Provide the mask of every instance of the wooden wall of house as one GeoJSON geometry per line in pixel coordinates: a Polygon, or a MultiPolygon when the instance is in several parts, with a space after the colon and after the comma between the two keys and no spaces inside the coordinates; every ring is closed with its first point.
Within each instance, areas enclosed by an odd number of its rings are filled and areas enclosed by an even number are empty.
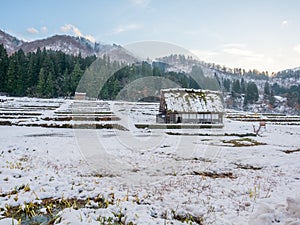
{"type": "MultiPolygon", "coordinates": [[[[167,113],[164,118],[165,123],[182,123],[201,124],[222,124],[223,122],[223,114],[221,113],[200,113],[202,114],[194,113],[167,113]]],[[[164,120],[159,120],[162,121],[164,120]]]]}

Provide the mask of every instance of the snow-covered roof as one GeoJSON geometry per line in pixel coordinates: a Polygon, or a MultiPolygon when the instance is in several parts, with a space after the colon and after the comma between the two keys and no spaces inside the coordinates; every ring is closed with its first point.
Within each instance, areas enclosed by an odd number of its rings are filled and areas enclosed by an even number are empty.
{"type": "Polygon", "coordinates": [[[161,96],[164,100],[166,104],[166,110],[173,112],[191,113],[214,112],[224,112],[224,108],[221,93],[217,91],[204,90],[198,89],[186,89],[178,88],[176,89],[165,89],[161,90],[161,96]]]}
{"type": "Polygon", "coordinates": [[[286,101],[286,98],[279,96],[274,96],[274,98],[278,101],[282,102],[286,101]]]}

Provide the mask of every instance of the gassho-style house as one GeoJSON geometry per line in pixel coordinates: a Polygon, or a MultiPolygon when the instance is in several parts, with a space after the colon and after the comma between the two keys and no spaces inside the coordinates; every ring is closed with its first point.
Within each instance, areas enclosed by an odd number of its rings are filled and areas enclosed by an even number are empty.
{"type": "Polygon", "coordinates": [[[223,125],[224,108],[222,95],[221,92],[215,91],[196,89],[191,89],[178,88],[174,89],[163,89],[160,91],[161,96],[160,100],[159,113],[156,118],[156,122],[159,123],[176,124],[180,123],[199,124],[216,124],[223,125]]]}

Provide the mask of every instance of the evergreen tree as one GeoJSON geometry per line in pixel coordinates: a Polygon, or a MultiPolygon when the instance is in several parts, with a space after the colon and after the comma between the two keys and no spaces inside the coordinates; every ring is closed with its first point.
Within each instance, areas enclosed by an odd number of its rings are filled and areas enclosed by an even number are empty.
{"type": "Polygon", "coordinates": [[[246,91],[246,87],[245,82],[243,77],[241,80],[240,87],[241,85],[241,90],[240,91],[241,93],[245,93],[246,91]]]}
{"type": "Polygon", "coordinates": [[[270,93],[269,98],[268,96],[269,104],[272,106],[274,106],[275,102],[275,99],[273,90],[271,90],[270,93]]]}
{"type": "Polygon", "coordinates": [[[224,79],[223,81],[223,85],[225,89],[225,91],[229,92],[230,91],[231,83],[230,79],[224,79]]]}
{"type": "Polygon", "coordinates": [[[232,87],[232,91],[235,93],[241,93],[241,89],[240,82],[239,80],[234,80],[236,81],[233,81],[232,87]]]}
{"type": "Polygon", "coordinates": [[[83,71],[82,71],[78,62],[77,62],[74,67],[74,69],[71,74],[70,83],[70,92],[71,92],[73,96],[75,92],[78,84],[82,75],[83,75],[83,71]]]}
{"type": "Polygon", "coordinates": [[[44,97],[50,98],[54,96],[54,86],[53,75],[51,71],[50,70],[47,74],[47,76],[45,80],[45,90],[44,90],[45,92],[44,97]]]}
{"type": "Polygon", "coordinates": [[[9,59],[6,50],[2,44],[0,46],[0,92],[6,92],[7,90],[7,72],[9,63],[9,59]]]}
{"type": "Polygon", "coordinates": [[[26,83],[27,83],[26,95],[30,96],[34,96],[33,95],[35,91],[34,88],[36,80],[38,80],[35,78],[39,76],[35,75],[39,73],[39,68],[35,67],[37,66],[36,64],[35,53],[29,53],[27,56],[29,61],[28,64],[27,74],[28,74],[26,83]]]}
{"type": "Polygon", "coordinates": [[[21,48],[17,53],[17,64],[16,83],[16,95],[19,96],[25,96],[27,87],[28,86],[27,79],[28,81],[27,67],[28,63],[27,58],[23,50],[21,48]]]}
{"type": "Polygon", "coordinates": [[[46,83],[46,77],[45,73],[44,68],[41,68],[40,73],[39,71],[39,76],[37,85],[36,90],[36,96],[39,97],[45,97],[46,93],[45,91],[46,83]]]}
{"type": "Polygon", "coordinates": [[[10,95],[15,96],[17,95],[16,86],[17,82],[18,64],[17,56],[15,53],[10,57],[9,64],[7,72],[7,90],[9,94],[10,95]]]}
{"type": "Polygon", "coordinates": [[[248,103],[252,104],[256,102],[258,100],[259,96],[257,85],[253,82],[249,82],[248,84],[247,82],[246,88],[246,92],[244,100],[244,105],[247,105],[248,103]]]}
{"type": "Polygon", "coordinates": [[[62,93],[58,95],[61,96],[66,96],[70,97],[71,96],[70,87],[70,75],[68,69],[66,68],[63,74],[62,79],[60,85],[62,93]]]}
{"type": "Polygon", "coordinates": [[[270,86],[268,82],[265,82],[264,87],[264,95],[265,97],[270,96],[271,92],[270,94],[270,86]]]}
{"type": "Polygon", "coordinates": [[[286,96],[287,96],[287,105],[290,107],[295,107],[297,103],[298,97],[298,93],[296,91],[290,90],[289,90],[286,96]]]}

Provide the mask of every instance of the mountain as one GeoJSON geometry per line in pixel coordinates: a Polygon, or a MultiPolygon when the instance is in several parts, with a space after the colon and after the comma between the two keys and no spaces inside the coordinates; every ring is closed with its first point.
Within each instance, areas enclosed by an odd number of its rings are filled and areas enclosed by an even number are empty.
{"type": "Polygon", "coordinates": [[[229,68],[211,63],[207,63],[202,61],[196,60],[189,56],[177,55],[171,55],[157,59],[154,63],[165,71],[184,72],[182,73],[191,74],[193,70],[197,70],[197,75],[195,78],[203,76],[207,77],[198,80],[202,87],[208,86],[212,87],[210,79],[214,79],[219,84],[218,86],[219,90],[223,92],[224,100],[226,108],[240,110],[270,113],[277,113],[300,114],[300,67],[285,70],[274,73],[270,76],[267,72],[260,72],[256,70],[246,70],[239,68],[229,68]]]}
{"type": "Polygon", "coordinates": [[[8,54],[12,54],[14,52],[23,44],[24,44],[24,41],[22,41],[11,35],[0,30],[0,44],[4,44],[3,45],[6,49],[8,53],[8,54]]]}
{"type": "Polygon", "coordinates": [[[43,48],[50,49],[56,51],[61,51],[67,54],[72,55],[78,55],[80,52],[83,57],[95,54],[96,52],[93,45],[89,42],[83,38],[67,36],[68,35],[56,35],[45,39],[37,40],[30,42],[25,42],[21,45],[16,48],[16,50],[22,49],[25,53],[32,52],[36,51],[38,48],[43,49],[43,48]]]}
{"type": "Polygon", "coordinates": [[[288,69],[284,70],[279,72],[279,73],[282,72],[286,72],[299,73],[300,71],[300,67],[294,67],[296,68],[288,69]]]}
{"type": "MultiPolygon", "coordinates": [[[[263,112],[276,112],[294,114],[300,114],[300,68],[288,69],[272,74],[268,74],[268,72],[260,72],[257,70],[245,70],[241,68],[230,68],[212,63],[208,63],[194,59],[190,56],[178,55],[171,55],[155,59],[149,64],[150,68],[158,67],[166,76],[170,72],[179,81],[185,81],[190,85],[196,82],[201,88],[216,89],[216,87],[223,92],[225,103],[227,108],[242,110],[258,111],[263,112]],[[194,79],[193,81],[180,77],[185,75],[194,79]]],[[[94,55],[104,60],[108,59],[102,56],[106,55],[110,57],[110,61],[121,61],[130,64],[141,60],[136,57],[120,45],[112,44],[113,45],[98,43],[94,43],[82,37],[76,37],[65,35],[57,35],[43,39],[27,42],[20,40],[15,37],[0,30],[0,44],[3,44],[9,55],[21,49],[26,53],[35,51],[39,48],[50,49],[56,51],[61,51],[66,54],[76,56],[80,54],[84,57],[94,55]]],[[[123,86],[122,82],[114,81],[115,86],[123,86]]],[[[34,75],[38,77],[39,73],[34,75]]],[[[148,69],[147,65],[144,69],[148,69]]],[[[104,62],[109,64],[109,61],[104,62]]]]}
{"type": "Polygon", "coordinates": [[[111,60],[123,61],[128,63],[132,63],[138,60],[129,52],[121,46],[116,44],[110,45],[108,44],[94,43],[82,37],[77,37],[65,35],[56,35],[43,39],[27,42],[20,40],[15,37],[0,30],[0,44],[3,44],[7,51],[9,55],[21,49],[26,53],[31,52],[35,52],[38,48],[42,49],[44,48],[48,50],[49,49],[56,51],[61,51],[67,54],[72,55],[80,55],[84,57],[94,55],[101,58],[104,54],[110,56],[111,60]]]}

